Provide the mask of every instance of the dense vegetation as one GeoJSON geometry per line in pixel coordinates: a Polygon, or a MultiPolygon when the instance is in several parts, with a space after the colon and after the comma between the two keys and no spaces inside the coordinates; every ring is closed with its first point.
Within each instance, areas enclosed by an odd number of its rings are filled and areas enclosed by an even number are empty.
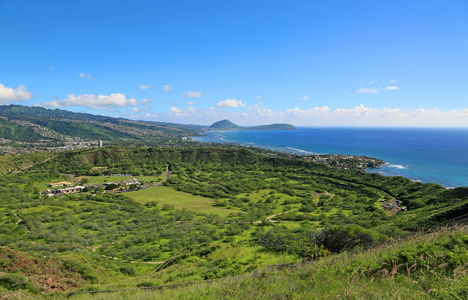
{"type": "MultiPolygon", "coordinates": [[[[291,273],[291,280],[321,274],[332,280],[337,276],[349,284],[349,276],[355,276],[361,284],[368,278],[378,278],[377,282],[386,285],[391,283],[381,274],[394,270],[386,268],[396,259],[409,267],[425,253],[437,253],[437,260],[429,262],[432,269],[437,264],[437,275],[466,280],[466,273],[460,273],[467,262],[465,229],[459,229],[435,242],[411,252],[407,247],[398,252],[379,252],[380,258],[373,263],[372,254],[353,264],[350,253],[375,253],[373,248],[423,229],[428,229],[451,220],[465,217],[468,205],[468,188],[446,189],[439,185],[416,183],[401,177],[389,177],[352,170],[341,170],[283,154],[263,153],[253,149],[194,148],[190,149],[166,149],[123,147],[110,147],[75,151],[37,157],[25,156],[26,165],[10,162],[11,169],[24,170],[0,176],[0,247],[0,283],[0,294],[11,295],[19,290],[30,294],[73,289],[87,289],[143,286],[206,280],[241,275],[277,263],[293,263],[330,257],[291,273]],[[161,182],[163,186],[123,193],[103,193],[104,188],[96,188],[100,183],[118,180],[111,174],[131,174],[147,181],[161,182]],[[46,183],[64,180],[90,183],[85,193],[50,198],[38,193],[47,188],[46,183]],[[410,210],[392,215],[382,209],[382,203],[393,201],[399,199],[410,210]],[[50,261],[50,273],[63,280],[40,281],[46,272],[44,258],[50,261]],[[445,269],[449,273],[440,273],[438,264],[449,263],[445,269]],[[170,180],[165,180],[168,167],[172,170],[170,180]],[[337,264],[342,257],[349,266],[337,264]],[[320,271],[310,271],[318,266],[320,271]]],[[[439,288],[442,278],[418,287],[408,285],[403,290],[427,292],[433,285],[439,288]]],[[[246,285],[243,279],[232,285],[227,284],[226,297],[244,297],[232,291],[237,285],[246,285]]],[[[264,277],[254,278],[253,282],[259,291],[265,287],[264,277]]],[[[193,294],[209,298],[215,291],[203,290],[193,294]]],[[[308,292],[309,288],[302,289],[291,283],[295,288],[291,296],[308,292]]],[[[275,283],[274,293],[286,292],[282,284],[275,283]]],[[[270,283],[282,280],[267,276],[270,283]]]]}
{"type": "Polygon", "coordinates": [[[95,295],[72,295],[72,299],[176,299],[325,299],[468,299],[468,273],[467,269],[468,253],[468,236],[466,227],[453,227],[428,234],[418,234],[404,240],[396,240],[362,252],[348,252],[294,265],[284,265],[268,268],[236,277],[232,277],[211,283],[203,283],[178,289],[152,290],[135,290],[95,295]]]}

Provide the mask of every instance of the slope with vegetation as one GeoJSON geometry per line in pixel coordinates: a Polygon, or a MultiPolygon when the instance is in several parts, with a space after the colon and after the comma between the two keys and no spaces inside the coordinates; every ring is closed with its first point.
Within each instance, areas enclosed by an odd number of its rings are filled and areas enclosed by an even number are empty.
{"type": "Polygon", "coordinates": [[[0,259],[0,271],[8,283],[0,291],[0,296],[51,292],[54,286],[64,289],[102,289],[125,288],[209,280],[250,274],[209,289],[194,290],[193,298],[211,298],[216,293],[237,298],[247,297],[247,285],[268,297],[300,297],[314,288],[323,290],[318,299],[328,294],[321,286],[334,279],[338,284],[329,285],[330,295],[347,296],[345,288],[360,296],[351,279],[362,284],[369,280],[370,293],[397,281],[402,291],[429,293],[429,288],[440,289],[442,281],[454,279],[453,289],[446,289],[447,295],[462,295],[460,280],[466,280],[466,228],[459,229],[433,240],[410,253],[408,246],[391,252],[398,239],[452,220],[459,221],[467,217],[468,188],[446,189],[439,185],[417,183],[401,177],[387,177],[355,170],[341,170],[283,154],[244,149],[206,148],[166,149],[127,147],[107,147],[59,153],[39,157],[25,156],[26,164],[11,160],[10,165],[23,169],[0,177],[0,246],[8,252],[38,260],[47,257],[56,264],[50,274],[65,272],[77,280],[75,286],[56,283],[52,275],[47,286],[34,279],[43,273],[19,266],[8,266],[8,255],[0,259]],[[49,198],[38,193],[46,188],[46,183],[67,180],[82,184],[84,176],[90,184],[116,180],[114,174],[131,174],[145,181],[164,176],[169,163],[172,177],[159,187],[122,193],[104,193],[92,186],[83,193],[49,198]],[[410,284],[428,258],[426,253],[437,259],[428,266],[437,266],[434,281],[422,281],[424,285],[410,284]],[[307,267],[268,273],[257,273],[271,264],[296,263],[327,256],[307,267]],[[410,210],[392,215],[383,210],[381,204],[393,198],[399,199],[410,210]],[[405,267],[393,263],[404,259],[410,269],[418,270],[406,282],[401,275],[405,267]],[[450,263],[452,257],[453,262],[448,273],[438,272],[444,262],[450,263]],[[19,292],[9,284],[16,280],[22,284],[19,292]],[[10,278],[14,272],[24,277],[10,278]],[[388,277],[391,272],[395,273],[391,282],[388,277]],[[290,282],[283,280],[282,276],[290,277],[290,282]]]}
{"type": "Polygon", "coordinates": [[[39,107],[31,107],[16,105],[9,105],[0,107],[0,124],[1,122],[0,138],[22,141],[37,141],[62,142],[71,140],[75,142],[79,141],[102,140],[116,144],[139,145],[166,144],[174,146],[182,136],[197,135],[201,126],[138,121],[94,115],[83,113],[78,113],[57,109],[52,110],[39,107]]]}
{"type": "Polygon", "coordinates": [[[300,264],[275,266],[236,277],[232,277],[209,283],[200,283],[175,289],[134,290],[100,294],[96,297],[89,295],[72,294],[70,299],[114,299],[118,298],[133,299],[251,299],[265,298],[270,299],[449,299],[466,299],[468,295],[468,236],[467,227],[457,226],[425,234],[417,234],[403,240],[394,240],[371,249],[351,253],[349,252],[304,261],[300,264]]]}

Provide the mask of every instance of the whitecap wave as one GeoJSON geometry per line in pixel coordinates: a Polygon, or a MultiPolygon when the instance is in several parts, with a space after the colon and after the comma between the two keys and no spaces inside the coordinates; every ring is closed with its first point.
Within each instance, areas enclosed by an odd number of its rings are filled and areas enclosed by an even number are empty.
{"type": "Polygon", "coordinates": [[[285,147],[286,149],[290,149],[298,152],[310,154],[315,154],[312,152],[306,151],[301,149],[290,147],[285,147]]]}
{"type": "Polygon", "coordinates": [[[389,165],[388,167],[399,169],[403,169],[408,168],[406,166],[400,165],[389,165]]]}

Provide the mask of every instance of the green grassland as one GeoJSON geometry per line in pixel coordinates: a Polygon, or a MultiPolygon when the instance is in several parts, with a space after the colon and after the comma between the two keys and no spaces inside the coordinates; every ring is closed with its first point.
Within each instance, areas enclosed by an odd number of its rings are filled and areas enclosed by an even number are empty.
{"type": "MultiPolygon", "coordinates": [[[[53,157],[27,156],[28,165],[20,164],[22,172],[0,175],[0,297],[16,298],[58,293],[63,291],[127,288],[227,278],[208,289],[205,285],[153,294],[148,297],[174,297],[199,299],[222,298],[251,298],[259,295],[266,298],[302,298],[315,292],[318,300],[328,297],[384,299],[388,295],[378,289],[399,288],[395,295],[432,295],[431,288],[458,296],[468,261],[466,257],[465,227],[413,239],[419,243],[411,244],[411,237],[418,231],[462,220],[468,208],[468,188],[446,189],[438,185],[415,183],[401,177],[388,177],[351,170],[340,170],[302,160],[255,153],[245,149],[165,149],[116,147],[68,152],[53,157]],[[48,197],[37,194],[47,182],[69,180],[58,172],[73,174],[75,179],[88,178],[88,185],[123,180],[127,177],[96,176],[96,165],[108,174],[145,174],[134,177],[147,181],[161,181],[162,186],[136,191],[112,194],[95,191],[58,197],[48,197]],[[393,255],[408,264],[419,257],[424,257],[417,265],[429,264],[435,271],[433,280],[412,272],[409,276],[395,275],[390,281],[388,265],[394,266],[393,255]],[[380,200],[388,201],[394,196],[410,209],[406,212],[391,215],[382,210],[380,200]],[[307,260],[306,266],[287,270],[260,272],[270,265],[285,263],[297,264],[307,260]],[[455,266],[449,273],[441,273],[443,259],[455,266]],[[166,181],[163,174],[169,162],[172,169],[171,179],[166,181]],[[449,289],[440,285],[444,280],[454,285],[449,289]],[[423,261],[437,256],[437,268],[433,261],[423,261]],[[41,279],[48,274],[54,274],[49,281],[41,279]],[[10,284],[19,281],[19,291],[10,284]],[[53,269],[47,269],[46,257],[53,269]]],[[[135,292],[127,297],[138,299],[147,292],[135,292]]],[[[398,274],[406,274],[403,268],[397,267],[398,274]]],[[[108,297],[101,293],[96,299],[108,297]]]]}
{"type": "Polygon", "coordinates": [[[153,201],[157,202],[160,206],[167,205],[173,206],[176,209],[186,209],[209,214],[213,213],[221,217],[225,217],[232,213],[240,211],[236,209],[228,209],[214,206],[214,200],[206,197],[192,195],[187,193],[177,191],[172,188],[161,186],[161,187],[146,189],[138,191],[126,193],[127,196],[140,203],[144,204],[153,201]]]}

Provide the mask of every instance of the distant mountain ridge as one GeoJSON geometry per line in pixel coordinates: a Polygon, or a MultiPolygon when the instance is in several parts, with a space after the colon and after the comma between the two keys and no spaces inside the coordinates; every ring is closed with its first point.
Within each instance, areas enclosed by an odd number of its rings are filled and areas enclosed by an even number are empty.
{"type": "Polygon", "coordinates": [[[138,121],[128,119],[74,112],[58,109],[49,109],[41,107],[33,107],[17,105],[0,105],[0,154],[4,153],[11,154],[27,153],[39,151],[61,151],[85,148],[99,145],[99,140],[104,141],[106,145],[123,145],[157,147],[181,147],[185,144],[192,142],[187,137],[200,135],[201,132],[209,130],[293,130],[296,128],[289,124],[274,124],[249,127],[239,126],[228,120],[224,120],[216,122],[210,126],[188,124],[181,124],[147,121],[138,121]]]}
{"type": "Polygon", "coordinates": [[[230,121],[225,119],[214,123],[208,128],[215,130],[294,130],[296,129],[293,125],[289,124],[275,124],[263,125],[248,127],[243,127],[236,124],[230,121]]]}
{"type": "Polygon", "coordinates": [[[0,107],[0,138],[16,141],[25,141],[32,143],[50,141],[54,143],[75,140],[100,140],[107,141],[117,144],[127,144],[138,143],[143,145],[149,142],[153,143],[158,140],[165,139],[179,140],[183,136],[196,135],[207,126],[174,124],[159,122],[140,121],[81,113],[77,113],[59,109],[48,109],[41,107],[32,107],[17,105],[5,105],[0,107]]]}

